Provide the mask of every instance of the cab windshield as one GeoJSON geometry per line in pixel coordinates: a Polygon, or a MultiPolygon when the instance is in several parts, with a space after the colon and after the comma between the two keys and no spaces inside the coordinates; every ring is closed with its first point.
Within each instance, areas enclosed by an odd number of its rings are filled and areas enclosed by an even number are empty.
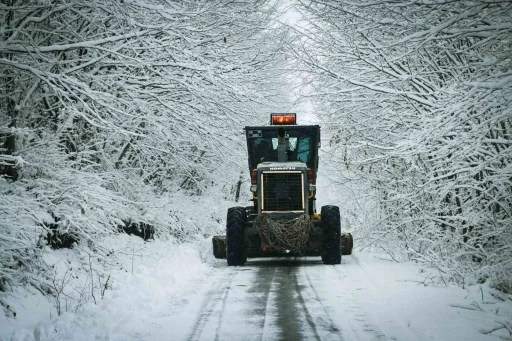
{"type": "MultiPolygon", "coordinates": [[[[311,168],[315,168],[314,165],[316,157],[317,135],[317,127],[295,126],[285,128],[285,137],[288,141],[287,152],[287,161],[296,161],[306,163],[311,168]]],[[[246,127],[250,168],[254,169],[260,162],[278,161],[278,127],[264,127],[268,129],[258,129],[258,127],[250,128],[246,127]]]]}

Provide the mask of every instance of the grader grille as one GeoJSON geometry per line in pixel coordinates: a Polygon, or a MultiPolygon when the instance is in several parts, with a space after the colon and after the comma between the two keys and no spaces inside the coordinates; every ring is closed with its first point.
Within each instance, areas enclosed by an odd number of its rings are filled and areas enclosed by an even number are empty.
{"type": "Polygon", "coordinates": [[[304,183],[304,177],[302,172],[262,172],[262,212],[268,213],[271,212],[295,212],[304,210],[304,197],[303,193],[304,183]]]}

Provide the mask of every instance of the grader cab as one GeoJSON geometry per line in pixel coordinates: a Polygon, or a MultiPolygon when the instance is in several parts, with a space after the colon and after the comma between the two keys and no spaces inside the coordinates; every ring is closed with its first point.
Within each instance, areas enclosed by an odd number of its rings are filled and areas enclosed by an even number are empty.
{"type": "Polygon", "coordinates": [[[319,215],[316,210],[316,179],[319,161],[318,152],[320,145],[320,127],[316,125],[296,125],[296,114],[271,114],[270,126],[256,126],[244,127],[247,141],[249,171],[251,176],[252,205],[247,207],[231,207],[227,213],[226,236],[213,236],[214,257],[227,259],[228,266],[243,265],[247,258],[281,256],[320,256],[325,264],[340,264],[342,255],[351,255],[354,240],[350,233],[341,233],[339,207],[331,205],[323,206],[319,215]]]}

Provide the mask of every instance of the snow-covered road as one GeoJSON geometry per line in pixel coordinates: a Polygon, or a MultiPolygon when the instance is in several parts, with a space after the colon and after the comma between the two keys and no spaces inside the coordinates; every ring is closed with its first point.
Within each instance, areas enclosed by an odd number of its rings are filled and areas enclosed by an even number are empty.
{"type": "MultiPolygon", "coordinates": [[[[210,240],[184,245],[168,244],[156,241],[147,244],[135,237],[126,236],[116,252],[121,269],[113,273],[112,285],[97,303],[90,302],[72,312],[68,312],[56,317],[50,302],[36,292],[20,291],[7,298],[18,313],[15,319],[0,318],[0,340],[23,341],[86,341],[98,340],[113,341],[261,340],[428,341],[463,341],[499,340],[510,335],[503,329],[487,334],[482,333],[509,321],[512,315],[512,300],[483,284],[461,288],[455,285],[432,280],[435,274],[431,268],[422,270],[413,262],[398,263],[390,260],[388,255],[355,251],[352,256],[344,256],[340,265],[324,265],[318,257],[249,259],[243,267],[228,267],[226,261],[213,259],[210,240]],[[135,246],[140,247],[138,256],[133,258],[135,246]],[[126,256],[120,251],[131,250],[126,256]]],[[[67,264],[77,266],[76,260],[81,255],[72,250],[54,252],[49,260],[60,266],[67,264]]]]}
{"type": "MultiPolygon", "coordinates": [[[[445,307],[436,317],[431,308],[447,297],[436,295],[435,291],[413,282],[411,277],[401,283],[393,283],[410,274],[406,266],[381,260],[375,260],[383,265],[383,272],[376,269],[374,256],[363,254],[344,257],[341,266],[324,266],[318,257],[251,259],[243,267],[228,267],[219,260],[209,280],[196,287],[175,306],[169,314],[164,314],[134,332],[138,340],[188,340],[192,341],[211,340],[376,340],[402,340],[406,341],[427,340],[479,340],[488,338],[474,330],[460,327],[459,322],[468,325],[467,316],[459,321],[448,315],[445,307]],[[424,291],[425,297],[417,297],[418,289],[424,291]],[[452,327],[443,325],[447,318],[451,321],[452,327]],[[386,275],[395,266],[400,271],[386,275]]],[[[452,299],[462,299],[463,291],[454,288],[452,299]]],[[[458,314],[452,307],[451,313],[458,314]]]]}
{"type": "MultiPolygon", "coordinates": [[[[366,289],[358,285],[360,277],[365,275],[361,270],[346,287],[348,266],[324,266],[318,258],[296,258],[294,259],[258,259],[248,263],[247,267],[243,267],[223,270],[224,276],[207,298],[208,303],[201,309],[191,332],[186,339],[191,340],[367,340],[386,340],[386,337],[364,309],[363,304],[353,297],[363,294],[352,292],[366,289]]],[[[350,268],[357,268],[357,263],[351,261],[350,268]]]]}
{"type": "MultiPolygon", "coordinates": [[[[224,264],[219,264],[212,280],[202,286],[200,290],[175,313],[154,320],[152,330],[139,333],[140,338],[146,340],[338,340],[391,340],[396,339],[395,335],[404,335],[403,324],[390,316],[385,317],[386,324],[394,324],[390,335],[379,326],[380,321],[365,309],[365,301],[378,295],[378,288],[372,283],[359,263],[356,256],[345,257],[342,266],[325,266],[318,257],[255,259],[251,260],[242,267],[227,268],[224,264]]],[[[407,340],[416,340],[409,331],[407,340]]]]}

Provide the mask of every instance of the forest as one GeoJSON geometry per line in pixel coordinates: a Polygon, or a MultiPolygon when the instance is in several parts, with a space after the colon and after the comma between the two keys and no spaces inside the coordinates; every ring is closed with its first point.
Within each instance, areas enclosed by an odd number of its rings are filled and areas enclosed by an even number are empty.
{"type": "MultiPolygon", "coordinates": [[[[91,248],[103,238],[135,229],[148,238],[188,241],[214,234],[211,228],[183,225],[187,218],[178,207],[201,198],[238,201],[248,182],[243,126],[267,124],[269,113],[293,110],[308,102],[326,138],[321,158],[338,193],[352,189],[353,202],[341,205],[344,224],[354,232],[357,250],[381,250],[397,261],[412,260],[439,271],[439,281],[464,285],[489,281],[493,287],[512,294],[512,2],[504,0],[447,1],[443,0],[236,1],[208,0],[5,0],[0,5],[0,294],[27,285],[52,295],[51,272],[42,258],[51,249],[79,244],[91,248]],[[282,18],[290,9],[301,16],[300,24],[291,25],[282,18]]],[[[198,214],[213,211],[198,204],[198,214]]]]}

